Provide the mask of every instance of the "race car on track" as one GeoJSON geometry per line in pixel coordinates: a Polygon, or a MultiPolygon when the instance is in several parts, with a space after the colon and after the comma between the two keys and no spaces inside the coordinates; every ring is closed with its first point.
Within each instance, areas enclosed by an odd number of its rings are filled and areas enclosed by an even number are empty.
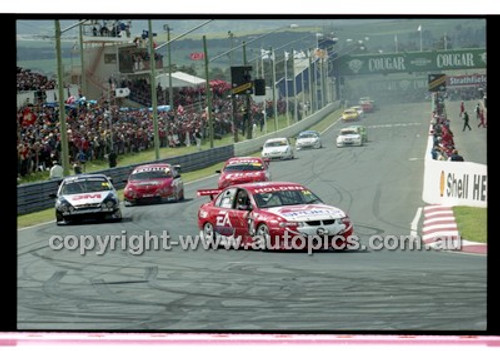
{"type": "Polygon", "coordinates": [[[84,219],[105,219],[119,221],[122,219],[122,215],[119,198],[110,178],[103,174],[82,174],[64,178],[59,185],[58,190],[56,194],[51,194],[50,197],[56,198],[55,211],[56,221],[57,225],[80,221],[84,219]]]}
{"type": "Polygon", "coordinates": [[[299,133],[297,137],[295,145],[297,150],[300,150],[306,148],[321,148],[322,146],[321,137],[318,131],[309,130],[308,131],[304,131],[299,133]]]}
{"type": "Polygon", "coordinates": [[[301,248],[304,242],[319,237],[326,242],[340,240],[346,242],[348,237],[353,234],[353,225],[347,214],[340,209],[326,204],[310,190],[301,184],[289,182],[260,182],[231,186],[225,189],[203,190],[198,190],[198,196],[211,196],[211,201],[200,206],[198,213],[198,227],[200,231],[200,236],[205,240],[232,240],[239,239],[238,244],[243,247],[254,244],[258,241],[264,244],[259,248],[274,249],[301,248]]]}
{"type": "Polygon", "coordinates": [[[218,188],[221,189],[225,188],[231,185],[244,183],[266,181],[271,181],[271,176],[269,168],[269,160],[256,157],[234,157],[227,160],[221,170],[217,170],[216,173],[220,173],[218,181],[218,188]]]}
{"type": "Polygon", "coordinates": [[[264,143],[263,148],[261,154],[263,158],[276,159],[294,159],[294,151],[292,146],[288,138],[282,137],[278,137],[280,138],[275,138],[269,139],[264,143]]]}
{"type": "Polygon", "coordinates": [[[124,192],[124,204],[128,206],[136,204],[167,201],[178,201],[184,199],[184,185],[180,173],[180,165],[173,166],[166,163],[159,163],[157,164],[147,164],[136,167],[129,176],[124,192]]]}
{"type": "Polygon", "coordinates": [[[368,113],[373,112],[375,107],[374,102],[375,101],[368,97],[362,97],[361,99],[360,97],[359,103],[361,106],[363,110],[363,111],[368,113]]]}
{"type": "Polygon", "coordinates": [[[358,118],[360,118],[360,119],[364,117],[365,117],[364,112],[365,112],[362,106],[360,105],[355,106],[351,107],[351,108],[356,110],[358,113],[358,118]]]}
{"type": "Polygon", "coordinates": [[[356,129],[359,134],[360,134],[362,138],[362,142],[364,143],[368,142],[368,138],[367,131],[366,127],[362,125],[353,125],[349,127],[355,129],[356,129]]]}
{"type": "Polygon", "coordinates": [[[336,139],[336,146],[338,147],[342,147],[347,145],[351,145],[362,146],[363,144],[363,138],[358,128],[356,127],[348,127],[346,128],[342,128],[339,133],[339,134],[336,139]]]}
{"type": "Polygon", "coordinates": [[[342,115],[341,118],[343,122],[355,121],[359,119],[359,114],[357,110],[353,108],[345,109],[342,115]]]}

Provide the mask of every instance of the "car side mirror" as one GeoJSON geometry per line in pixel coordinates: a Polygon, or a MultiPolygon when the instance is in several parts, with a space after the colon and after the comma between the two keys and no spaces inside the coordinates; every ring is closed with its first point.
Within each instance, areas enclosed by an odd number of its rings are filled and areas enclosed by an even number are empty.
{"type": "Polygon", "coordinates": [[[180,173],[181,171],[181,166],[177,164],[178,165],[174,165],[173,167],[176,171],[180,173]]]}
{"type": "Polygon", "coordinates": [[[50,193],[48,196],[48,197],[53,199],[57,198],[57,194],[55,193],[50,193]]]}
{"type": "Polygon", "coordinates": [[[214,172],[220,174],[221,172],[221,170],[217,170],[214,172]]]}

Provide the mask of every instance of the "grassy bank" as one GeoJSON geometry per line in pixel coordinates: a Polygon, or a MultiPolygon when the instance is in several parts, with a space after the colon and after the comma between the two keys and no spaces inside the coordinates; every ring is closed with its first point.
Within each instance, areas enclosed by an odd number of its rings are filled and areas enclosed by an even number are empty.
{"type": "Polygon", "coordinates": [[[455,206],[453,210],[458,229],[462,239],[476,242],[485,243],[487,242],[487,208],[483,208],[460,206],[455,206]]]}

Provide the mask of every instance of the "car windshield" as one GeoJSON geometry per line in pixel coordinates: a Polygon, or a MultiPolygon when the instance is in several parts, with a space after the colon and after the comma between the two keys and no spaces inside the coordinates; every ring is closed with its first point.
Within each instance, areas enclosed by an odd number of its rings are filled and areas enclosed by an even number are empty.
{"type": "Polygon", "coordinates": [[[245,163],[231,163],[227,165],[224,169],[224,172],[229,172],[248,171],[259,171],[264,170],[264,165],[260,162],[247,162],[245,163]]]}
{"type": "Polygon", "coordinates": [[[172,173],[170,169],[168,168],[157,168],[155,169],[146,169],[140,170],[131,174],[129,180],[142,180],[155,179],[172,178],[172,173]]]}
{"type": "Polygon", "coordinates": [[[256,203],[259,208],[267,208],[284,206],[304,204],[312,204],[323,203],[317,196],[310,191],[306,189],[300,190],[288,190],[272,192],[260,193],[253,195],[256,203]]]}
{"type": "Polygon", "coordinates": [[[342,135],[354,135],[359,134],[356,131],[352,130],[343,130],[339,133],[342,135]]]}
{"type": "Polygon", "coordinates": [[[309,132],[311,133],[301,133],[298,137],[298,139],[307,138],[313,138],[317,137],[317,134],[315,133],[309,132]]]}
{"type": "Polygon", "coordinates": [[[107,191],[112,190],[112,187],[108,180],[103,178],[93,178],[89,179],[77,180],[73,181],[64,183],[61,190],[61,195],[68,195],[75,194],[96,192],[107,191]]]}
{"type": "Polygon", "coordinates": [[[274,147],[287,146],[288,144],[285,140],[282,140],[278,141],[274,141],[266,142],[265,147],[274,147]]]}

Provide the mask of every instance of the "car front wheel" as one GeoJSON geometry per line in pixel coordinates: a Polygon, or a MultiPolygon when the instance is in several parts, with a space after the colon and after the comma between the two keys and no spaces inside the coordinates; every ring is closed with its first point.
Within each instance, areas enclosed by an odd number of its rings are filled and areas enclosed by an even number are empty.
{"type": "Polygon", "coordinates": [[[56,225],[61,225],[65,223],[65,220],[62,214],[56,211],[56,225]]]}

